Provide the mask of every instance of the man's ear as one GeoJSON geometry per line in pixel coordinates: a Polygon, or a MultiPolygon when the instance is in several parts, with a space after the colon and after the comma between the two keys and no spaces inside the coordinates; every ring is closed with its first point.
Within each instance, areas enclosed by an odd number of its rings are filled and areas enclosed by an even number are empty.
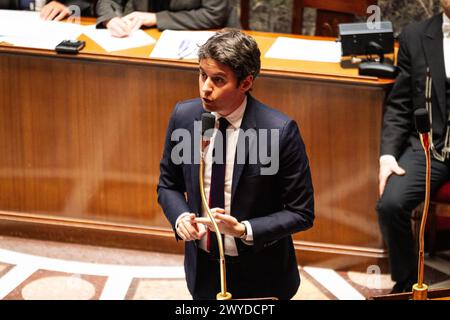
{"type": "Polygon", "coordinates": [[[252,75],[248,75],[246,78],[241,81],[240,86],[240,90],[244,92],[244,93],[248,91],[252,88],[253,83],[253,79],[254,79],[252,75]]]}

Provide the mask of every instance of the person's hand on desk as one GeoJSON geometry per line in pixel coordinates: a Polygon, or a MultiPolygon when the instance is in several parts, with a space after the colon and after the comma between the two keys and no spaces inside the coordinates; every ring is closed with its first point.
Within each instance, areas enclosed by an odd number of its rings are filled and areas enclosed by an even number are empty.
{"type": "Polygon", "coordinates": [[[40,18],[44,20],[52,20],[59,21],[65,18],[70,15],[70,12],[66,6],[56,1],[51,1],[42,8],[40,12],[40,18]]]}
{"type": "Polygon", "coordinates": [[[117,17],[116,17],[106,22],[106,27],[110,32],[112,36],[121,38],[123,37],[127,37],[132,31],[134,26],[129,24],[127,20],[126,22],[123,18],[117,17]]]}
{"type": "Polygon", "coordinates": [[[133,25],[133,30],[137,30],[138,29],[142,26],[150,27],[155,26],[157,22],[156,19],[156,15],[155,13],[143,12],[135,11],[123,17],[123,19],[131,25],[133,25]]]}
{"type": "Polygon", "coordinates": [[[383,193],[385,188],[386,183],[390,175],[394,174],[401,175],[405,175],[406,171],[398,165],[398,164],[394,156],[390,155],[384,155],[380,157],[379,181],[379,192],[380,198],[383,193]]]}
{"type": "Polygon", "coordinates": [[[135,11],[121,18],[117,16],[106,23],[106,27],[110,32],[112,36],[117,37],[125,37],[130,35],[133,31],[137,30],[143,26],[150,27],[156,25],[156,14],[152,13],[141,12],[135,11]]]}
{"type": "Polygon", "coordinates": [[[176,227],[176,231],[179,236],[185,241],[200,240],[206,233],[206,228],[203,224],[198,224],[195,220],[195,214],[191,213],[181,218],[176,227]]]}
{"type": "MultiPolygon", "coordinates": [[[[221,208],[212,208],[211,212],[216,222],[219,229],[220,233],[238,238],[242,237],[246,231],[245,224],[238,222],[236,218],[230,215],[225,214],[225,210],[221,208]]],[[[209,217],[199,217],[194,219],[197,223],[206,225],[211,231],[215,231],[212,223],[209,217]]]]}

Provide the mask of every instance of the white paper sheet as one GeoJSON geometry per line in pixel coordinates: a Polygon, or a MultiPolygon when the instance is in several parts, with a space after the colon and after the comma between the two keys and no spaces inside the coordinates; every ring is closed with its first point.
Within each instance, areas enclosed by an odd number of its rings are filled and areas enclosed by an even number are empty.
{"type": "Polygon", "coordinates": [[[64,40],[75,39],[80,36],[84,27],[78,24],[52,21],[44,21],[39,18],[39,12],[28,11],[0,10],[0,42],[4,41],[15,45],[34,48],[54,50],[57,44],[64,40]]]}
{"type": "Polygon", "coordinates": [[[206,42],[209,38],[215,34],[215,32],[207,31],[181,31],[165,30],[161,35],[152,52],[149,57],[156,58],[179,59],[197,59],[198,48],[206,42]]]}
{"type": "Polygon", "coordinates": [[[127,37],[119,38],[111,36],[110,31],[106,29],[96,29],[95,26],[89,26],[84,29],[83,33],[94,41],[108,52],[123,50],[150,45],[156,42],[156,40],[142,30],[137,30],[127,37]]]}
{"type": "Polygon", "coordinates": [[[31,48],[43,49],[50,50],[54,50],[57,45],[65,39],[47,39],[43,37],[41,38],[22,37],[12,36],[0,36],[0,43],[3,42],[9,44],[20,47],[31,48]]]}
{"type": "Polygon", "coordinates": [[[333,62],[335,63],[340,62],[342,53],[341,47],[341,43],[333,41],[313,40],[299,39],[283,37],[278,37],[271,47],[264,56],[267,58],[271,58],[293,60],[301,60],[323,62],[333,62]]]}

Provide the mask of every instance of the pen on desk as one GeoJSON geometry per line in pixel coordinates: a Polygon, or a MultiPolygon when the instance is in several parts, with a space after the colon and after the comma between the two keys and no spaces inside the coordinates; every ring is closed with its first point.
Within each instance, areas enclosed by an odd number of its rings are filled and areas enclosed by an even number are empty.
{"type": "Polygon", "coordinates": [[[191,50],[188,50],[183,53],[183,54],[178,56],[180,60],[181,60],[189,56],[197,53],[197,48],[191,48],[191,50]]]}
{"type": "MultiPolygon", "coordinates": [[[[183,59],[189,56],[197,53],[198,49],[197,43],[189,41],[185,41],[185,46],[182,50],[177,53],[178,59],[183,59]]],[[[183,42],[181,45],[180,43],[179,49],[182,48],[183,42]]]]}
{"type": "Polygon", "coordinates": [[[178,50],[182,50],[183,49],[187,47],[185,46],[189,43],[188,42],[187,40],[182,40],[178,48],[178,50]]]}

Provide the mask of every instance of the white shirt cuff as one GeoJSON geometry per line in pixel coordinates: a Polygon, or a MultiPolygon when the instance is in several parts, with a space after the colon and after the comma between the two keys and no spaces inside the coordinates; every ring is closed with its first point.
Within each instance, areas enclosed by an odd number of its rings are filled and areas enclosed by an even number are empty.
{"type": "Polygon", "coordinates": [[[254,244],[253,241],[253,234],[251,224],[247,221],[243,221],[240,223],[243,223],[246,227],[247,233],[245,239],[241,239],[243,243],[250,246],[254,244]]]}
{"type": "Polygon", "coordinates": [[[175,231],[177,228],[178,224],[181,219],[187,215],[191,214],[189,213],[191,212],[182,212],[184,213],[180,214],[176,221],[175,226],[175,231]]]}
{"type": "Polygon", "coordinates": [[[383,161],[389,159],[394,159],[392,160],[396,161],[395,157],[392,155],[387,154],[385,155],[380,156],[379,162],[381,163],[383,161]]]}

